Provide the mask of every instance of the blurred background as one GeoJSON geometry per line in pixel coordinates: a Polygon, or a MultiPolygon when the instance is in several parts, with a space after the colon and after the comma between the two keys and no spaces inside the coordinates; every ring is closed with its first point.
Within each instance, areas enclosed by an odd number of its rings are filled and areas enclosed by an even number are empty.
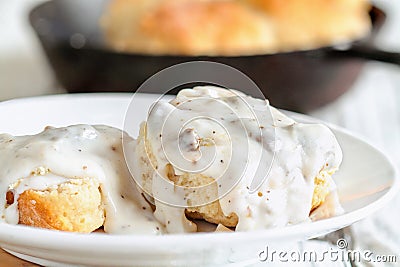
{"type": "MultiPolygon", "coordinates": [[[[47,42],[47,55],[29,20],[29,14],[32,9],[45,1],[39,0],[22,0],[12,1],[0,0],[0,101],[16,98],[49,94],[85,91],[109,91],[113,78],[103,81],[102,79],[108,75],[107,64],[126,64],[127,60],[120,56],[107,52],[95,51],[105,48],[100,45],[93,52],[90,45],[96,42],[96,36],[90,37],[90,29],[82,29],[68,36],[65,47],[56,47],[61,50],[55,53],[54,39],[42,37],[54,30],[48,21],[35,18],[34,25],[43,41],[47,42]],[[93,54],[102,58],[94,63],[99,66],[95,73],[86,72],[90,67],[82,68],[86,61],[92,58],[93,54]],[[91,82],[81,81],[75,77],[76,73],[83,73],[91,82]],[[48,55],[55,57],[60,56],[50,63],[48,55]],[[86,53],[82,58],[78,51],[86,53]],[[81,90],[85,85],[88,90],[81,90]],[[68,74],[61,78],[63,72],[68,74]]],[[[285,92],[285,88],[272,92],[267,91],[266,98],[270,94],[277,101],[271,103],[280,107],[307,113],[324,120],[344,127],[358,134],[385,152],[399,168],[400,166],[400,82],[399,54],[397,55],[397,65],[376,61],[366,61],[359,59],[348,61],[345,73],[354,75],[336,77],[343,83],[333,83],[327,86],[328,79],[316,79],[317,88],[327,87],[326,92],[320,90],[285,92]],[[342,85],[350,88],[340,89],[342,85]]],[[[396,226],[399,220],[400,198],[398,197],[394,203],[378,214],[352,226],[358,242],[363,248],[383,253],[393,253],[400,256],[400,229],[396,226]]],[[[385,13],[386,18],[373,40],[375,47],[384,51],[400,52],[400,1],[386,0],[376,0],[371,2],[385,13]]],[[[74,3],[85,2],[79,6],[80,15],[75,16],[73,20],[82,20],[83,13],[89,16],[99,16],[103,8],[94,14],[88,10],[97,5],[103,6],[105,1],[69,1],[74,3]]],[[[337,58],[329,54],[327,66],[328,74],[320,74],[320,76],[333,76],[340,73],[329,64],[336,64],[343,56],[340,51],[349,49],[347,45],[334,48],[337,58]]],[[[291,69],[298,71],[295,66],[297,61],[290,59],[289,65],[285,65],[285,71],[280,71],[284,80],[291,80],[291,69]]],[[[379,54],[362,55],[362,57],[373,57],[387,61],[396,61],[395,55],[379,54]]],[[[128,60],[137,60],[138,64],[145,62],[160,63],[159,58],[137,56],[128,60]]],[[[181,57],[169,57],[159,66],[163,66],[193,58],[181,57]]],[[[314,58],[325,58],[325,50],[318,50],[306,55],[314,58]]],[[[117,84],[115,91],[128,91],[135,86],[131,85],[117,84]]],[[[251,64],[265,60],[259,57],[252,62],[240,66],[245,73],[253,71],[245,68],[251,64]]],[[[64,6],[62,14],[71,16],[76,10],[64,6]]],[[[140,74],[145,76],[154,73],[156,69],[142,65],[148,71],[140,74]]],[[[263,77],[272,81],[281,82],[274,76],[266,74],[263,77]]],[[[235,60],[223,58],[222,62],[231,63],[235,60]]],[[[265,65],[267,69],[276,65],[265,65]]],[[[325,69],[318,64],[318,69],[325,69]]],[[[297,81],[299,87],[304,86],[297,81]]],[[[109,72],[122,70],[113,69],[109,72]]],[[[121,80],[121,75],[116,78],[121,80]]]]}

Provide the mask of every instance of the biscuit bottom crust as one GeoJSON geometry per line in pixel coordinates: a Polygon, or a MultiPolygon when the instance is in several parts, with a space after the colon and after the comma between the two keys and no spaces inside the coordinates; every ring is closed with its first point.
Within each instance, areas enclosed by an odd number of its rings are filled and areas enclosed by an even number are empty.
{"type": "Polygon", "coordinates": [[[87,178],[82,179],[73,179],[66,183],[61,184],[43,191],[33,190],[34,189],[27,190],[20,194],[18,199],[19,223],[20,224],[49,229],[74,232],[89,233],[97,229],[103,225],[104,221],[104,209],[102,205],[101,195],[99,183],[93,179],[87,178]]]}

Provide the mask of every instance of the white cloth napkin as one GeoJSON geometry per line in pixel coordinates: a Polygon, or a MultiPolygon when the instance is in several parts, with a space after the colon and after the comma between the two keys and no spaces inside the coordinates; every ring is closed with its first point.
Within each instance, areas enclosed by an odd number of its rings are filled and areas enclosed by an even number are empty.
{"type": "MultiPolygon", "coordinates": [[[[400,147],[400,67],[387,65],[382,63],[368,63],[352,90],[333,103],[323,108],[310,114],[321,119],[344,127],[365,137],[369,142],[382,150],[400,170],[400,159],[399,155],[400,147]]],[[[379,255],[397,255],[397,263],[377,264],[379,263],[370,264],[370,266],[400,266],[400,230],[399,226],[400,218],[400,195],[394,199],[392,203],[372,216],[354,224],[352,227],[354,234],[356,247],[361,250],[369,250],[379,255]]]]}

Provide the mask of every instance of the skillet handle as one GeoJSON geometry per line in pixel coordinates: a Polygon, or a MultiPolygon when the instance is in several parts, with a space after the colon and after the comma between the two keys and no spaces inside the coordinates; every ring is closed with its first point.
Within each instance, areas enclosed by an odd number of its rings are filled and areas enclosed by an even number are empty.
{"type": "Polygon", "coordinates": [[[372,46],[355,45],[345,50],[339,50],[335,49],[330,51],[331,56],[337,56],[350,57],[368,60],[373,60],[388,63],[394,64],[400,66],[400,52],[396,52],[386,51],[380,49],[372,46]]]}

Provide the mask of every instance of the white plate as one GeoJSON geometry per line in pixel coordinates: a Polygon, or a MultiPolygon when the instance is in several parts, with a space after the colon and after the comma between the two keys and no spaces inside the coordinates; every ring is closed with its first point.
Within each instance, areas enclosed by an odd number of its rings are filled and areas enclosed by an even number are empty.
{"type": "MultiPolygon", "coordinates": [[[[341,169],[335,176],[338,186],[341,202],[347,212],[340,216],[316,222],[254,232],[220,233],[202,233],[179,235],[149,236],[122,236],[102,234],[79,234],[53,231],[15,225],[0,223],[0,246],[23,258],[45,265],[55,266],[55,262],[73,264],[108,266],[139,266],[184,265],[188,266],[209,265],[252,260],[257,261],[258,254],[267,245],[290,242],[319,236],[346,226],[369,215],[387,204],[397,191],[399,183],[393,166],[381,152],[343,129],[331,126],[343,150],[344,160],[341,169]]],[[[47,125],[62,126],[81,123],[96,124],[105,124],[122,129],[125,112],[131,98],[131,94],[83,94],[81,95],[63,95],[14,100],[0,104],[0,131],[17,135],[38,133],[47,125]]],[[[132,129],[136,131],[140,122],[144,119],[149,106],[158,95],[138,95],[140,101],[135,101],[138,111],[136,121],[131,121],[132,129]]],[[[298,121],[313,121],[308,116],[291,113],[298,121]]]]}

